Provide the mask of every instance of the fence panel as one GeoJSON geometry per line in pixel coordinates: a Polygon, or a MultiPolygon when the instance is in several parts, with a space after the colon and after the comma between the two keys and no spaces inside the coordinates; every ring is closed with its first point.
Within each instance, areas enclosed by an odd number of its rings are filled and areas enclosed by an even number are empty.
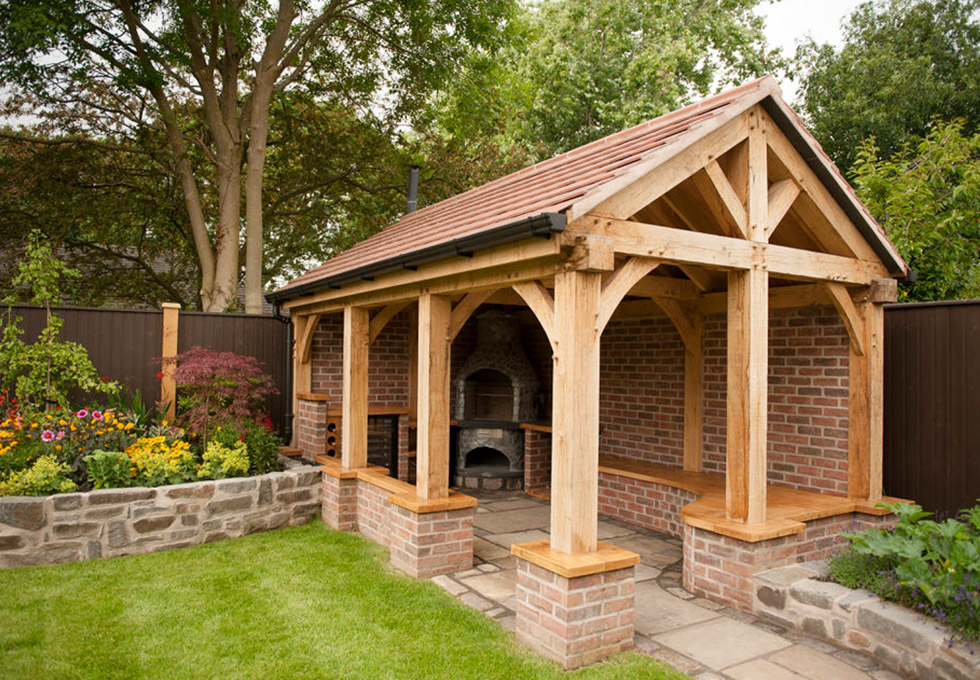
{"type": "Polygon", "coordinates": [[[959,509],[973,505],[980,496],[980,301],[921,303],[888,306],[885,313],[884,428],[884,485],[886,494],[913,499],[942,516],[951,516],[959,509]]]}
{"type": "MultiPolygon", "coordinates": [[[[93,363],[101,375],[117,381],[129,389],[140,393],[146,403],[153,404],[160,400],[159,364],[156,360],[162,354],[162,312],[158,310],[130,310],[91,308],[60,307],[55,310],[65,321],[61,334],[62,339],[77,342],[86,348],[93,363]]],[[[265,371],[271,374],[281,394],[268,398],[267,407],[274,423],[282,433],[285,424],[284,415],[291,403],[285,397],[289,390],[288,381],[291,337],[289,325],[271,317],[236,314],[215,314],[195,312],[181,312],[179,316],[178,337],[178,352],[199,344],[217,351],[230,351],[257,357],[265,371]]],[[[23,339],[28,342],[34,341],[45,325],[45,309],[36,307],[16,306],[11,308],[13,314],[20,316],[25,333],[23,339]]],[[[73,400],[84,399],[84,395],[73,395],[73,400]]],[[[0,312],[6,313],[7,307],[0,307],[0,312]]]]}

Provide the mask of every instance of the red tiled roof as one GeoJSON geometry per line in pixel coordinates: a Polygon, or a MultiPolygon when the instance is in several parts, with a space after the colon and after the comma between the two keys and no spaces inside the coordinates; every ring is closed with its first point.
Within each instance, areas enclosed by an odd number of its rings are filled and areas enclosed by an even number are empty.
{"type": "MultiPolygon", "coordinates": [[[[318,282],[336,279],[347,273],[428,248],[484,232],[545,213],[559,213],[643,161],[664,155],[656,152],[666,145],[677,145],[678,151],[726,121],[779,90],[770,76],[746,84],[546,160],[404,216],[397,222],[289,282],[272,295],[277,298],[286,298],[309,291],[318,282]]],[[[821,160],[833,166],[820,150],[821,160]]]]}

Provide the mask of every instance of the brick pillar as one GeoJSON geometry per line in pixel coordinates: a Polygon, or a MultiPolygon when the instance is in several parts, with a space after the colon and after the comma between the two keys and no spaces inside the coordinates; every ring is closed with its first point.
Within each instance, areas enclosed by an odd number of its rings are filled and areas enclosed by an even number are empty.
{"type": "Polygon", "coordinates": [[[323,472],[322,479],[322,518],[324,522],[333,528],[340,531],[354,531],[357,526],[357,504],[358,484],[355,471],[345,469],[338,463],[332,463],[321,466],[323,472]]]}
{"type": "Polygon", "coordinates": [[[315,455],[324,454],[326,449],[327,431],[326,433],[328,402],[319,400],[311,400],[300,398],[298,402],[298,412],[294,428],[296,435],[296,446],[302,450],[304,457],[312,459],[315,455]]]}
{"type": "Polygon", "coordinates": [[[632,647],[634,636],[634,566],[568,578],[519,557],[517,561],[516,616],[516,632],[518,639],[537,652],[560,663],[567,670],[591,664],[632,647]]]}
{"type": "Polygon", "coordinates": [[[474,498],[471,507],[435,512],[419,512],[400,506],[391,507],[389,533],[390,563],[397,569],[415,578],[424,579],[437,575],[473,568],[473,516],[476,503],[474,498]]]}
{"type": "Polygon", "coordinates": [[[524,487],[525,491],[549,488],[551,481],[551,433],[527,429],[524,433],[525,440],[524,445],[524,487]]]}

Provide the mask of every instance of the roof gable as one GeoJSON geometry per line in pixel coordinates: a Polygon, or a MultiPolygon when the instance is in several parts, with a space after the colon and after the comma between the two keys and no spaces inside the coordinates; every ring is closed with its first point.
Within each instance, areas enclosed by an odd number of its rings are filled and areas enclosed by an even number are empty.
{"type": "MultiPolygon", "coordinates": [[[[468,254],[493,237],[498,244],[563,230],[566,223],[592,212],[607,215],[616,203],[625,214],[611,216],[626,218],[670,192],[690,190],[681,184],[702,181],[706,168],[716,158],[692,153],[729,129],[752,108],[761,105],[783,136],[773,142],[782,149],[775,160],[776,171],[794,174],[797,185],[807,174],[806,194],[822,194],[817,211],[808,203],[801,203],[800,210],[838,213],[860,236],[849,235],[852,248],[860,240],[894,275],[905,272],[904,262],[814,138],[784,101],[773,78],[765,77],[539,163],[410,214],[376,234],[300,276],[270,295],[271,299],[291,298],[322,288],[458,254],[468,254]]],[[[724,209],[725,197],[712,194],[705,202],[721,200],[724,209]]],[[[781,238],[791,238],[791,226],[781,238]]]]}

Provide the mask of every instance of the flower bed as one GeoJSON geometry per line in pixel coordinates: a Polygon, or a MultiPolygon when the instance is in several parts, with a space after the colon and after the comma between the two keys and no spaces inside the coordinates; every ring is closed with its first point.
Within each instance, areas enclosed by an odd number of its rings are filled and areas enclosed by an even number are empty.
{"type": "Polygon", "coordinates": [[[67,562],[179,548],[307,522],[320,512],[320,469],[283,458],[285,470],[249,478],[224,479],[156,487],[95,490],[83,493],[67,493],[42,497],[0,497],[0,568],[67,562]]]}

